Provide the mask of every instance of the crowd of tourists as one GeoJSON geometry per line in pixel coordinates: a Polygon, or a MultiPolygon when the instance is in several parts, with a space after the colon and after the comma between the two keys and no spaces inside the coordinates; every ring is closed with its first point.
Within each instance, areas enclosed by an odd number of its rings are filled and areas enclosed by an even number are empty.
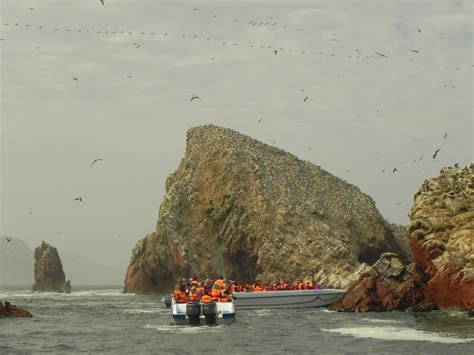
{"type": "Polygon", "coordinates": [[[180,303],[193,302],[199,302],[203,303],[210,302],[228,302],[232,300],[232,293],[239,292],[259,292],[270,291],[293,290],[322,289],[321,285],[310,281],[308,282],[298,281],[291,283],[281,281],[277,283],[267,284],[259,282],[248,283],[244,283],[228,280],[219,276],[216,280],[207,279],[204,281],[199,281],[195,278],[178,280],[173,296],[176,302],[180,303]]]}

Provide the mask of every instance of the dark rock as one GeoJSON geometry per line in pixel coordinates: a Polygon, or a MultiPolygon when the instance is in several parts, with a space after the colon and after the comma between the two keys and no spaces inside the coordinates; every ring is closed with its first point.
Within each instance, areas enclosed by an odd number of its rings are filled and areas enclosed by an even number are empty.
{"type": "Polygon", "coordinates": [[[10,304],[8,301],[3,302],[5,303],[0,302],[0,318],[5,317],[32,317],[32,314],[28,311],[22,308],[20,308],[15,305],[10,304]]]}
{"type": "Polygon", "coordinates": [[[57,249],[48,244],[43,241],[40,247],[36,248],[34,254],[35,258],[34,271],[34,275],[35,283],[32,287],[33,291],[66,292],[71,289],[70,282],[66,283],[65,276],[57,249]]]}

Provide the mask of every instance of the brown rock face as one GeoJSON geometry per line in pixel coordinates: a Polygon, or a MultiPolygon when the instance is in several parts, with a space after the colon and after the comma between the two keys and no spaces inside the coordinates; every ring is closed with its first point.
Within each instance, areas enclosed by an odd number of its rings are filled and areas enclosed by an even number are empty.
{"type": "Polygon", "coordinates": [[[32,317],[32,314],[28,311],[24,309],[20,308],[19,308],[15,305],[11,305],[9,302],[5,301],[4,304],[0,301],[0,318],[7,317],[32,317]]]}
{"type": "Polygon", "coordinates": [[[384,253],[369,271],[360,276],[360,278],[349,287],[345,295],[336,303],[330,307],[331,310],[342,311],[355,311],[359,312],[374,311],[382,311],[403,310],[423,304],[430,304],[429,300],[423,292],[424,283],[421,276],[415,268],[413,264],[405,266],[395,253],[384,253]]]}
{"type": "Polygon", "coordinates": [[[415,196],[415,201],[410,213],[410,222],[408,227],[410,244],[414,259],[419,268],[425,270],[428,280],[425,292],[436,303],[440,309],[447,309],[470,310],[474,309],[474,170],[472,165],[463,169],[455,168],[445,168],[441,170],[440,176],[425,181],[421,189],[415,196]]]}
{"type": "Polygon", "coordinates": [[[34,276],[35,282],[33,286],[33,291],[66,292],[70,291],[70,282],[66,283],[65,274],[63,270],[62,265],[57,249],[48,244],[43,241],[40,247],[36,247],[34,254],[35,259],[34,270],[34,276]]]}
{"type": "Polygon", "coordinates": [[[186,152],[177,170],[166,181],[166,195],[160,207],[156,231],[148,235],[135,246],[125,279],[124,292],[151,293],[169,289],[179,277],[213,277],[221,273],[228,278],[244,281],[258,279],[272,281],[284,278],[291,280],[308,278],[337,287],[344,287],[376,261],[381,253],[392,250],[404,258],[408,255],[376,208],[373,200],[358,189],[311,163],[300,160],[288,153],[257,141],[231,130],[213,126],[203,126],[188,130],[186,152]]]}

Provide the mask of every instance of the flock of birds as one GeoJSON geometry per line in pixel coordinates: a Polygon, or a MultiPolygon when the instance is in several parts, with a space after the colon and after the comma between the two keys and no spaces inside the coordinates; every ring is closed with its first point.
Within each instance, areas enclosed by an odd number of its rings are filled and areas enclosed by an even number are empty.
{"type": "MultiPolygon", "coordinates": [[[[95,33],[97,35],[125,35],[156,36],[159,34],[153,32],[141,32],[122,30],[94,30],[81,28],[75,29],[66,26],[60,27],[51,27],[40,25],[35,28],[41,31],[50,30],[54,32],[64,32],[95,33]]],[[[295,53],[313,55],[323,55],[328,54],[333,58],[335,55],[334,51],[325,52],[320,50],[299,50],[292,48],[275,47],[270,45],[258,45],[250,43],[246,45],[251,48],[259,48],[270,49],[275,56],[284,53],[295,53]]],[[[352,52],[347,54],[347,58],[352,59],[364,58],[369,59],[389,59],[391,55],[377,51],[365,54],[357,48],[352,52]]],[[[248,21],[248,25],[255,27],[264,26],[279,27],[289,29],[289,26],[280,24],[275,21],[271,16],[269,20],[259,21],[253,19],[248,21]]],[[[239,46],[239,43],[226,41],[204,36],[199,36],[196,34],[189,35],[180,33],[175,33],[174,35],[183,38],[201,38],[207,41],[219,41],[223,45],[239,46]]],[[[424,48],[423,45],[413,49],[407,49],[408,52],[418,55],[424,48]]],[[[333,33],[328,42],[341,43],[337,33],[333,33]]],[[[198,94],[193,94],[188,101],[195,102],[203,100],[198,94]]],[[[18,21],[14,23],[5,23],[4,26],[18,28],[22,26],[18,21]]],[[[432,159],[436,160],[442,148],[437,148],[432,155],[432,159]]],[[[134,41],[132,45],[137,49],[141,48],[142,44],[138,41],[134,41]]],[[[91,168],[104,159],[96,158],[91,163],[91,168]]],[[[83,196],[73,198],[73,202],[83,202],[83,196]]],[[[399,167],[394,166],[391,170],[392,174],[398,173],[399,167]]],[[[422,155],[417,159],[413,160],[414,163],[419,162],[425,157],[422,155]]],[[[301,100],[305,103],[310,100],[310,96],[306,96],[301,100]]],[[[72,81],[79,82],[79,76],[72,76],[72,81]]],[[[33,27],[29,24],[23,24],[24,28],[32,29],[33,27]]],[[[173,35],[169,32],[164,32],[160,36],[169,36],[173,35]]],[[[105,0],[99,0],[101,5],[105,6],[105,0]]],[[[257,124],[262,123],[263,118],[258,118],[257,124]]],[[[383,168],[380,173],[386,172],[388,168],[383,168]]],[[[6,237],[7,242],[11,241],[12,237],[6,237]]],[[[447,138],[448,134],[444,133],[443,140],[447,138]]],[[[345,173],[350,173],[350,169],[345,169],[345,173]]],[[[416,31],[421,34],[422,30],[418,28],[416,31]]],[[[27,9],[33,11],[36,9],[31,7],[27,9]]],[[[301,28],[295,28],[296,31],[301,31],[301,28]]],[[[395,204],[399,205],[404,201],[400,201],[395,204]]],[[[312,152],[311,146],[306,148],[312,152]]],[[[197,7],[193,11],[200,11],[197,7]]],[[[278,142],[272,140],[273,145],[278,142]]],[[[238,22],[238,19],[234,19],[233,22],[238,22]]],[[[443,86],[448,88],[448,83],[443,86]]],[[[455,89],[455,84],[450,86],[455,89]]],[[[216,13],[211,17],[217,17],[216,13]]],[[[130,74],[127,78],[133,78],[130,74]]],[[[209,59],[214,60],[215,56],[209,59]]],[[[409,61],[413,61],[412,57],[409,61]]],[[[454,166],[458,166],[457,162],[454,166]]],[[[443,36],[443,33],[438,34],[443,36]]],[[[1,41],[5,38],[0,38],[1,41]]],[[[57,234],[62,234],[58,231],[57,234]]]]}

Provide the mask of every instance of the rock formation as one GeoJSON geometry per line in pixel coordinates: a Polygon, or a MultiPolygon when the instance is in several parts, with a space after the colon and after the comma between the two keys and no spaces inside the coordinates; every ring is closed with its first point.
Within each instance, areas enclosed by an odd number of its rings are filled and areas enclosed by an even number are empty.
{"type": "Polygon", "coordinates": [[[41,246],[36,248],[34,252],[35,261],[34,268],[34,276],[35,282],[33,286],[33,291],[65,292],[70,293],[71,289],[70,282],[66,282],[65,274],[63,270],[61,261],[57,249],[42,241],[41,246]]]}
{"type": "Polygon", "coordinates": [[[345,295],[336,303],[330,307],[331,310],[342,311],[381,311],[404,310],[415,307],[419,309],[421,305],[425,305],[432,309],[433,305],[423,292],[424,284],[423,278],[414,265],[405,266],[395,253],[384,253],[368,272],[361,275],[360,278],[349,287],[345,295]]]}
{"type": "Polygon", "coordinates": [[[410,212],[410,222],[408,228],[410,244],[414,260],[419,268],[425,271],[428,280],[425,290],[426,294],[435,302],[440,309],[449,309],[470,310],[474,309],[474,166],[462,168],[443,168],[439,176],[425,181],[420,190],[415,196],[414,204],[410,212]]]}
{"type": "Polygon", "coordinates": [[[24,309],[20,308],[19,308],[15,305],[11,305],[9,302],[5,301],[4,304],[0,301],[0,318],[7,317],[32,317],[32,314],[28,311],[24,309]]]}
{"type": "Polygon", "coordinates": [[[259,279],[263,281],[306,279],[310,279],[336,287],[344,287],[376,261],[382,252],[393,251],[406,259],[408,255],[376,208],[374,201],[355,186],[347,183],[310,162],[303,161],[284,151],[264,144],[231,130],[213,126],[203,126],[188,130],[185,155],[176,171],[169,176],[166,182],[166,195],[160,207],[156,230],[136,244],[125,278],[124,292],[151,293],[169,289],[179,277],[207,277],[223,273],[228,278],[244,281],[259,279]]]}

